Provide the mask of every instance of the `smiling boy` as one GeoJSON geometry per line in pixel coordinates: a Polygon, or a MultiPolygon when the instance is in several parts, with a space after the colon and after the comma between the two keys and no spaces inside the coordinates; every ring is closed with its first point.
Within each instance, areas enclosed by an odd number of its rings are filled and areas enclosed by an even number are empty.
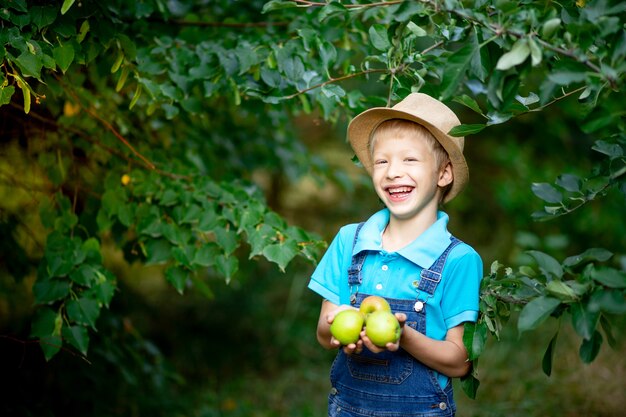
{"type": "Polygon", "coordinates": [[[325,348],[340,348],[340,343],[332,337],[329,329],[335,315],[341,310],[358,307],[367,295],[378,295],[386,298],[403,328],[401,339],[382,348],[374,346],[363,331],[358,342],[341,347],[331,369],[331,392],[329,396],[329,416],[453,416],[456,408],[453,398],[451,378],[464,376],[470,368],[463,342],[463,323],[477,320],[479,287],[482,274],[482,262],[479,255],[468,245],[453,237],[447,230],[448,216],[438,208],[453,199],[464,187],[468,179],[468,168],[463,154],[464,138],[452,137],[447,133],[460,123],[455,114],[444,104],[425,94],[413,93],[392,108],[376,108],[365,111],[353,119],[348,129],[348,138],[358,158],[372,178],[374,189],[386,208],[376,213],[365,222],[342,227],[311,277],[309,287],[323,298],[317,330],[318,341],[325,348]]]}

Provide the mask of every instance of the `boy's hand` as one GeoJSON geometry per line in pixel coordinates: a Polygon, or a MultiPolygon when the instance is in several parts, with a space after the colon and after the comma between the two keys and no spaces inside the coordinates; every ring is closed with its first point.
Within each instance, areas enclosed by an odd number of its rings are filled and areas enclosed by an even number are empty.
{"type": "MultiPolygon", "coordinates": [[[[385,347],[380,347],[371,342],[371,340],[367,337],[365,329],[361,333],[361,337],[359,341],[363,343],[369,350],[375,353],[379,353],[386,350],[391,351],[395,351],[399,350],[401,337],[400,337],[396,343],[387,343],[385,347]]],[[[402,313],[395,313],[395,317],[397,318],[400,325],[402,332],[404,329],[404,325],[406,321],[406,314],[402,313]]]]}
{"type": "MultiPolygon", "coordinates": [[[[343,351],[347,354],[360,353],[363,348],[363,342],[360,338],[356,343],[352,343],[343,346],[343,351]]],[[[326,317],[327,322],[329,326],[331,325],[334,320],[335,316],[340,312],[344,310],[353,309],[358,310],[353,307],[346,305],[342,305],[337,308],[329,313],[326,317]]],[[[330,345],[334,348],[339,348],[342,346],[340,342],[331,335],[330,345]]]]}

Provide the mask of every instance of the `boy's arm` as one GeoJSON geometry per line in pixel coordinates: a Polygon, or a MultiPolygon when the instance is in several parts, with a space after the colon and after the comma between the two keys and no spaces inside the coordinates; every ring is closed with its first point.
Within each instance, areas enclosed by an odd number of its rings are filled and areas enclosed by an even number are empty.
{"type": "Polygon", "coordinates": [[[449,377],[463,377],[470,371],[471,363],[467,360],[468,356],[463,341],[464,326],[463,323],[447,330],[445,339],[441,341],[429,337],[408,326],[404,326],[400,342],[400,346],[425,365],[449,377]]]}
{"type": "MultiPolygon", "coordinates": [[[[330,327],[337,313],[346,309],[352,309],[353,307],[346,305],[339,306],[327,300],[323,300],[318,321],[317,330],[317,339],[321,346],[327,349],[335,349],[341,346],[341,343],[333,337],[330,331],[330,327]]],[[[343,347],[345,353],[350,354],[356,352],[361,352],[363,343],[360,339],[356,344],[352,343],[343,347]]]]}

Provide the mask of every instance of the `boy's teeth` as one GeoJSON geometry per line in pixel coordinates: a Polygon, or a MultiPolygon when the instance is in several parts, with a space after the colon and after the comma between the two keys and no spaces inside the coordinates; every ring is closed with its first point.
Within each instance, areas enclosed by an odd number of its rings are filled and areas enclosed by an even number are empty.
{"type": "Polygon", "coordinates": [[[400,187],[398,188],[390,188],[388,191],[393,194],[394,193],[401,193],[410,192],[412,188],[408,187],[400,187]]]}

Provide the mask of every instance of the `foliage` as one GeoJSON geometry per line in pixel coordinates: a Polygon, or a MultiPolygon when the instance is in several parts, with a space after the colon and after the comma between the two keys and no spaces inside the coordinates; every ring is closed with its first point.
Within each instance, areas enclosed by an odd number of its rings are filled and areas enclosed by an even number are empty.
{"type": "MultiPolygon", "coordinates": [[[[289,224],[272,209],[254,181],[259,172],[296,180],[306,175],[338,181],[322,162],[311,156],[295,133],[294,116],[317,114],[336,124],[372,105],[390,105],[411,91],[424,91],[469,112],[471,121],[450,132],[464,137],[577,100],[570,115],[584,135],[594,138],[590,175],[559,174],[554,184],[535,183],[531,190],[548,205],[534,217],[549,221],[616,192],[626,196],[626,163],[622,92],[626,65],[625,4],[606,0],[553,3],[522,1],[446,1],[326,2],[274,0],[268,2],[194,1],[46,1],[4,0],[0,2],[0,106],[10,125],[14,159],[3,160],[2,177],[25,193],[0,209],[3,229],[9,230],[23,261],[8,272],[20,278],[35,267],[34,299],[38,306],[30,335],[39,339],[47,360],[68,344],[85,356],[103,308],[108,308],[120,287],[106,256],[108,246],[122,251],[127,261],[162,266],[163,276],[180,293],[191,287],[211,298],[210,276],[237,280],[238,260],[246,250],[249,258],[265,258],[284,270],[296,256],[315,262],[324,246],[319,236],[289,224]],[[35,201],[41,226],[25,227],[27,214],[35,201]],[[15,230],[24,228],[37,245],[29,247],[15,230]]],[[[612,341],[611,316],[625,314],[626,273],[609,250],[593,247],[561,262],[540,250],[532,250],[527,264],[512,268],[495,261],[482,286],[480,322],[466,329],[466,343],[475,366],[490,334],[497,337],[512,309],[521,308],[518,329],[525,332],[541,326],[547,317],[570,315],[572,325],[582,339],[580,357],[587,363],[595,358],[604,338],[612,341]]],[[[474,397],[479,382],[473,376],[465,380],[466,393],[474,397]]],[[[549,374],[555,338],[546,351],[544,371],[549,374]]]]}

